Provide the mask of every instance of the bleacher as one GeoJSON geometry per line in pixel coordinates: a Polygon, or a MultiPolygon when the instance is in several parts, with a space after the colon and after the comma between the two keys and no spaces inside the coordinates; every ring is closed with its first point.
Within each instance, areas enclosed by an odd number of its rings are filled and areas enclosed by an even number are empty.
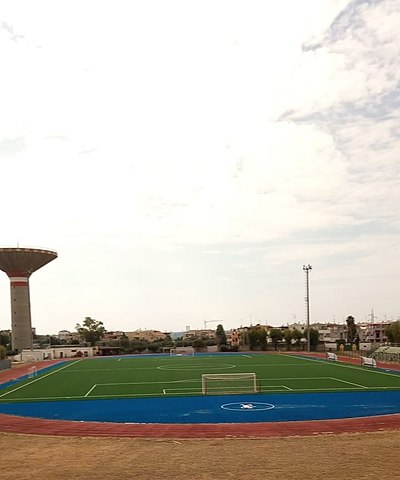
{"type": "Polygon", "coordinates": [[[370,356],[376,360],[384,362],[394,362],[399,363],[400,361],[400,347],[398,346],[392,346],[384,345],[386,346],[381,346],[376,349],[370,356]]]}

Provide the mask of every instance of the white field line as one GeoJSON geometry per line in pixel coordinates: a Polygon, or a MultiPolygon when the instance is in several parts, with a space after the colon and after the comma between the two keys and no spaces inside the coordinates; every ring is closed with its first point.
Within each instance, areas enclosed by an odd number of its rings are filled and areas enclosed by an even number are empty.
{"type": "Polygon", "coordinates": [[[293,389],[285,385],[262,385],[261,390],[262,392],[265,389],[285,389],[291,391],[293,391],[293,389]]]}
{"type": "Polygon", "coordinates": [[[89,396],[89,395],[97,386],[97,384],[93,385],[92,388],[83,396],[85,397],[89,396]]]}
{"type": "MultiPolygon", "coordinates": [[[[47,400],[61,400],[71,399],[98,398],[139,397],[158,397],[153,393],[146,394],[142,393],[136,393],[132,394],[112,394],[92,395],[89,397],[81,396],[68,396],[60,397],[56,396],[52,397],[33,397],[13,398],[7,401],[7,403],[12,402],[24,401],[47,400]]],[[[357,387],[352,388],[340,387],[331,388],[318,388],[318,391],[330,391],[334,390],[357,391],[361,390],[357,387]]],[[[398,390],[398,387],[365,387],[365,390],[371,390],[375,391],[398,390]]],[[[199,391],[199,395],[201,393],[200,389],[196,388],[186,389],[165,389],[175,391],[182,390],[183,393],[175,393],[181,395],[182,395],[189,390],[194,390],[199,391]]],[[[315,388],[309,389],[303,388],[301,389],[292,389],[292,391],[299,392],[315,391],[315,388]]],[[[273,392],[272,387],[268,392],[273,392]]],[[[276,390],[276,392],[281,392],[281,390],[276,390]]],[[[0,399],[0,403],[2,402],[0,399]]]]}
{"type": "Polygon", "coordinates": [[[168,389],[163,389],[163,392],[165,392],[165,394],[168,394],[168,392],[187,392],[190,390],[199,391],[200,393],[200,389],[198,388],[166,388],[168,389]]]}
{"type": "Polygon", "coordinates": [[[9,391],[1,395],[0,394],[0,398],[1,398],[14,392],[32,384],[56,373],[60,372],[60,371],[65,369],[82,361],[82,359],[79,360],[74,362],[69,363],[65,366],[58,369],[54,370],[27,383],[9,391]]]}
{"type": "Polygon", "coordinates": [[[129,382],[107,383],[100,383],[96,385],[98,386],[106,386],[127,385],[146,385],[161,384],[182,383],[201,383],[201,379],[186,379],[184,380],[167,381],[147,382],[129,382]]]}
{"type": "Polygon", "coordinates": [[[369,388],[363,385],[362,385],[347,381],[333,377],[329,377],[333,380],[336,381],[341,382],[365,389],[367,389],[369,388]]]}
{"type": "MultiPolygon", "coordinates": [[[[200,365],[193,364],[193,368],[189,368],[187,367],[182,369],[180,365],[175,364],[174,367],[178,367],[170,369],[171,365],[166,365],[146,367],[138,367],[134,366],[121,368],[121,370],[152,370],[155,368],[163,370],[163,369],[170,370],[200,370],[203,368],[209,368],[211,365],[200,365]]],[[[286,363],[287,364],[276,364],[272,365],[266,364],[254,364],[246,365],[246,368],[255,367],[266,367],[270,368],[274,367],[301,366],[297,363],[290,364],[286,363]]],[[[89,369],[80,369],[72,373],[89,372],[112,371],[116,370],[113,368],[93,368],[89,369]]],[[[233,364],[229,364],[229,368],[225,365],[221,365],[220,369],[228,369],[237,368],[237,365],[233,364]]],[[[212,368],[219,368],[218,364],[214,364],[212,368]]],[[[124,362],[125,366],[128,362],[124,362]]]]}
{"type": "MultiPolygon", "coordinates": [[[[376,369],[369,369],[367,370],[368,372],[380,375],[385,375],[395,377],[400,380],[400,374],[391,373],[383,371],[379,367],[376,369]]],[[[365,367],[359,366],[360,367],[357,366],[347,365],[340,362],[337,362],[334,364],[344,368],[349,368],[359,370],[366,371],[365,367]]]]}
{"type": "Polygon", "coordinates": [[[333,377],[285,377],[275,378],[276,377],[273,378],[261,379],[261,381],[265,381],[282,380],[319,380],[330,379],[333,377]]]}
{"type": "MultiPolygon", "coordinates": [[[[365,367],[356,365],[346,364],[343,362],[339,361],[334,363],[328,362],[327,361],[323,359],[309,358],[305,358],[303,359],[315,362],[327,363],[331,365],[338,366],[344,368],[354,369],[360,371],[366,371],[365,367]]],[[[374,373],[379,375],[383,375],[392,376],[398,378],[400,381],[400,374],[391,373],[383,371],[382,372],[383,369],[379,367],[376,369],[368,369],[368,372],[374,373]]]]}
{"type": "MultiPolygon", "coordinates": [[[[76,399],[81,399],[85,398],[84,396],[80,395],[78,396],[62,396],[42,397],[31,397],[13,398],[8,400],[4,400],[8,403],[21,401],[28,402],[26,401],[47,400],[57,400],[76,399]]],[[[0,403],[2,402],[0,399],[0,403]]]]}
{"type": "MultiPolygon", "coordinates": [[[[295,392],[308,391],[314,392],[317,391],[330,391],[332,392],[341,390],[346,391],[360,391],[360,388],[358,387],[323,387],[325,388],[321,388],[315,389],[316,388],[311,389],[303,388],[296,389],[295,392]]],[[[372,390],[377,391],[377,389],[368,387],[364,387],[366,391],[367,390],[372,390]]],[[[397,389],[393,387],[394,390],[398,390],[397,389]]],[[[382,386],[380,389],[383,390],[382,386]]]]}
{"type": "MultiPolygon", "coordinates": [[[[143,393],[135,393],[133,394],[121,394],[101,395],[91,395],[90,399],[95,398],[110,398],[129,397],[129,398],[136,397],[155,397],[159,396],[159,395],[152,393],[147,393],[149,394],[143,393]]],[[[187,394],[187,389],[182,389],[183,393],[175,393],[178,395],[185,395],[185,391],[187,394]]],[[[201,389],[193,389],[199,392],[199,394],[201,393],[201,389]]],[[[85,397],[80,397],[83,398],[85,397]]]]}
{"type": "Polygon", "coordinates": [[[241,356],[248,358],[254,358],[250,355],[244,354],[241,356]]]}

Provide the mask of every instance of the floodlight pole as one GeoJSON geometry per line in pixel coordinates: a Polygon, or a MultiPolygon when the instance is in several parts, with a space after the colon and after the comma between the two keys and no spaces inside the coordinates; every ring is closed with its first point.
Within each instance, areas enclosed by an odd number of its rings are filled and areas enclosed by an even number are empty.
{"type": "Polygon", "coordinates": [[[306,318],[307,338],[307,352],[310,352],[310,323],[309,292],[309,273],[312,269],[312,267],[309,263],[308,265],[303,265],[303,270],[305,271],[306,277],[306,299],[305,297],[306,305],[306,318]]]}

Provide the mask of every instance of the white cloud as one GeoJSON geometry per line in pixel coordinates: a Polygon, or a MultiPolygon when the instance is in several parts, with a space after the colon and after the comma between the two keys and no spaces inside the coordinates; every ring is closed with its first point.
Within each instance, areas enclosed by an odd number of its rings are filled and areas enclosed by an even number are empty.
{"type": "MultiPolygon", "coordinates": [[[[77,307],[62,314],[60,329],[73,317],[73,325],[97,306],[97,316],[119,329],[107,296],[120,317],[163,324],[172,329],[194,318],[217,314],[228,319],[284,315],[286,319],[302,306],[301,275],[294,266],[315,261],[337,276],[340,264],[346,279],[360,277],[360,289],[368,296],[367,273],[382,262],[390,279],[397,262],[389,260],[398,234],[399,148],[398,105],[399,11],[395,1],[365,2],[339,0],[192,2],[49,2],[44,0],[35,2],[6,2],[0,37],[4,75],[0,80],[0,157],[3,181],[1,193],[3,245],[20,243],[55,248],[61,253],[57,265],[67,291],[73,291],[77,307]],[[94,273],[85,299],[74,286],[88,270],[94,273]],[[262,285],[268,271],[281,280],[266,293],[262,285]],[[354,256],[358,259],[354,269],[347,260],[354,256]],[[126,285],[122,295],[116,278],[126,285]],[[221,253],[202,256],[203,250],[221,253]],[[291,278],[300,275],[299,284],[291,278]]],[[[43,311],[42,324],[48,326],[51,315],[43,311]]],[[[346,315],[353,307],[350,297],[345,299],[346,315]]],[[[323,297],[318,308],[321,316],[326,315],[323,297]]],[[[397,301],[385,296],[393,312],[397,301]]],[[[353,309],[365,309],[360,297],[353,309]]]]}

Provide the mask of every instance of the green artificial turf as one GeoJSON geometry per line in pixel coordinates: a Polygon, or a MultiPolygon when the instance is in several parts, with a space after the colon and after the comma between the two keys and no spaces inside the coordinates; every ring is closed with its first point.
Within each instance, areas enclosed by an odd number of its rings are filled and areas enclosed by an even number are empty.
{"type": "Polygon", "coordinates": [[[256,373],[261,389],[261,393],[284,393],[389,390],[400,389],[400,375],[393,372],[329,361],[310,359],[293,355],[256,354],[176,357],[158,356],[82,359],[65,362],[57,367],[0,390],[0,402],[53,400],[145,397],[156,396],[176,396],[201,395],[201,374],[211,374],[256,373]]]}

